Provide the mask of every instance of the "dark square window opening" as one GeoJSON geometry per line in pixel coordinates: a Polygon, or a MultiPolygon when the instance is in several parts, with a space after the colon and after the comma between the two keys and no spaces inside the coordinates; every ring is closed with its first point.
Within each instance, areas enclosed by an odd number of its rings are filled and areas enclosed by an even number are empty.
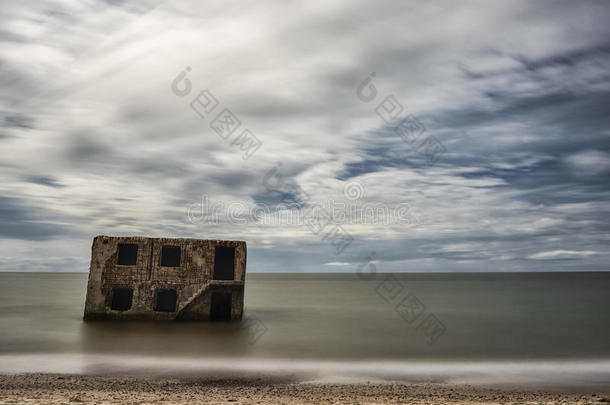
{"type": "Polygon", "coordinates": [[[112,295],[111,308],[112,310],[125,311],[131,309],[133,296],[133,288],[114,288],[112,295]]]}
{"type": "Polygon", "coordinates": [[[136,244],[130,244],[122,243],[118,245],[117,264],[120,265],[136,265],[137,261],[138,245],[136,244]]]}
{"type": "Polygon", "coordinates": [[[161,266],[170,267],[179,267],[181,260],[181,250],[179,246],[163,246],[161,254],[161,266]]]}
{"type": "Polygon", "coordinates": [[[235,251],[234,247],[215,246],[215,251],[213,280],[234,280],[235,251]]]}
{"type": "Polygon", "coordinates": [[[231,310],[232,292],[212,292],[211,306],[210,317],[212,321],[231,321],[231,310]]]}
{"type": "Polygon", "coordinates": [[[156,304],[155,311],[160,312],[176,312],[176,305],[177,297],[176,290],[170,289],[164,290],[158,290],[156,298],[156,304]]]}

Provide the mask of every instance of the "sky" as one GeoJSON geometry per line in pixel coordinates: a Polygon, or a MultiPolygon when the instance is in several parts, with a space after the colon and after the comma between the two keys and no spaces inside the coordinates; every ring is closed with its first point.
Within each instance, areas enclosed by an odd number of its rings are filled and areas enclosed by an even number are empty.
{"type": "Polygon", "coordinates": [[[0,3],[0,271],[87,272],[93,236],[100,234],[247,240],[249,272],[352,272],[367,269],[382,272],[582,271],[609,270],[610,214],[610,2],[539,1],[473,2],[434,1],[416,2],[158,1],[25,0],[0,3]]]}

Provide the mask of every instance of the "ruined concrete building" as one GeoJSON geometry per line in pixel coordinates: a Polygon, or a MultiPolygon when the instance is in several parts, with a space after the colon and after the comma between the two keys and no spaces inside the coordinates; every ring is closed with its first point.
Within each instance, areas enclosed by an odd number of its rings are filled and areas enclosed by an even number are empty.
{"type": "Polygon", "coordinates": [[[96,236],[93,242],[84,316],[85,319],[139,319],[172,320],[240,320],[243,312],[244,286],[246,267],[246,242],[239,241],[96,236]]]}

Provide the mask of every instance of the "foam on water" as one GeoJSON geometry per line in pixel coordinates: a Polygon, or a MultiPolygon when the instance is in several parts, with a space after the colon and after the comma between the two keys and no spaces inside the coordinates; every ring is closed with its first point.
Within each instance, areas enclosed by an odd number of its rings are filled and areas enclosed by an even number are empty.
{"type": "Polygon", "coordinates": [[[564,385],[579,386],[608,386],[610,382],[610,360],[582,361],[454,362],[338,361],[297,361],[290,359],[235,359],[227,358],[193,359],[177,357],[125,356],[111,355],[53,354],[0,355],[0,373],[41,373],[135,375],[245,377],[252,376],[289,377],[302,382],[316,382],[339,383],[394,381],[413,382],[443,382],[456,384],[542,386],[564,385]]]}

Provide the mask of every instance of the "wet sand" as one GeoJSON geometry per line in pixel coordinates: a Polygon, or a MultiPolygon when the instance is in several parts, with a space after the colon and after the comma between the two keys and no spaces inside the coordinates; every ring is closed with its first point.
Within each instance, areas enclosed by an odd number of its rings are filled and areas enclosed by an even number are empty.
{"type": "Polygon", "coordinates": [[[610,403],[610,389],[604,392],[580,390],[527,390],[503,388],[477,387],[462,385],[436,384],[370,383],[348,384],[304,383],[253,378],[249,379],[152,378],[41,374],[0,375],[0,403],[39,404],[93,403],[168,404],[222,403],[264,404],[306,404],[329,403],[352,404],[394,404],[398,403],[431,404],[457,403],[464,404],[555,404],[563,403],[578,404],[599,404],[610,403]]]}

